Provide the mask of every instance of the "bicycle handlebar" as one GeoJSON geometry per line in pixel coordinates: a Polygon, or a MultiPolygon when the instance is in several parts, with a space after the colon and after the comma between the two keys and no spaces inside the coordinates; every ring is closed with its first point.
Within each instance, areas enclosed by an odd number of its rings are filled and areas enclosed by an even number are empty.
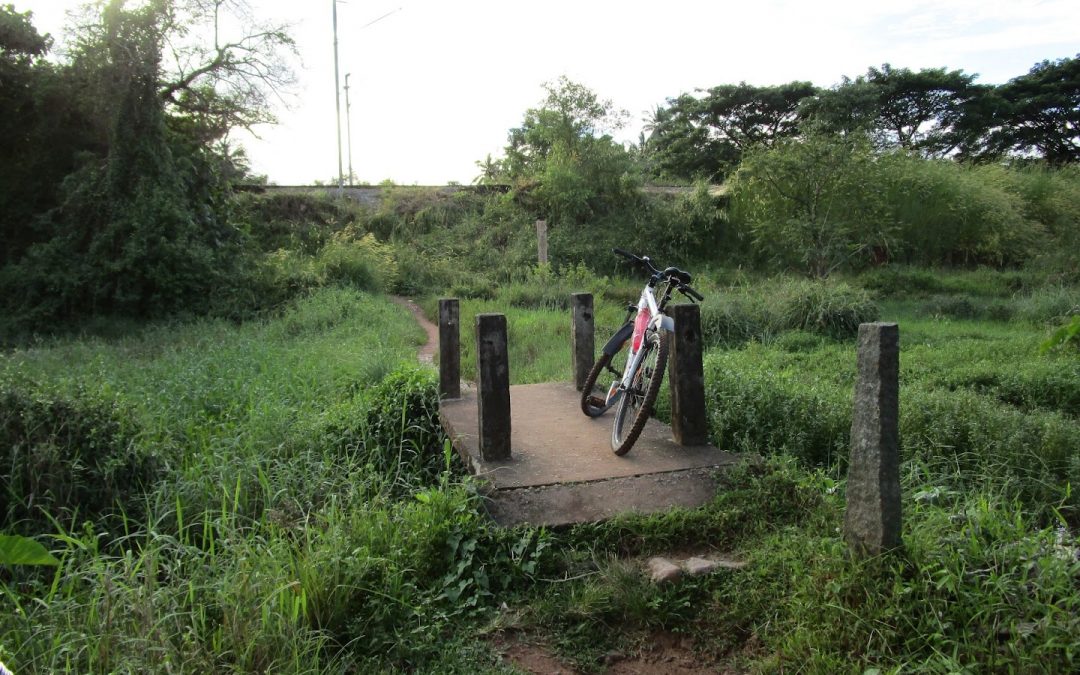
{"type": "Polygon", "coordinates": [[[675,287],[687,296],[700,301],[704,301],[704,296],[689,285],[692,278],[690,274],[674,267],[670,267],[662,271],[656,268],[648,257],[641,257],[622,249],[615,247],[612,252],[625,258],[630,261],[644,266],[654,275],[658,275],[664,279],[674,282],[675,287]]]}
{"type": "Polygon", "coordinates": [[[704,301],[704,296],[690,286],[680,286],[679,290],[690,297],[699,301],[704,301]]]}

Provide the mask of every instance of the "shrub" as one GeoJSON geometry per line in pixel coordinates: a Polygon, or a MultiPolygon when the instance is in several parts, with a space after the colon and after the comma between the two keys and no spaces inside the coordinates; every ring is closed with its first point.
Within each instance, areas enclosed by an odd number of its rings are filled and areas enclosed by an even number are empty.
{"type": "Polygon", "coordinates": [[[973,167],[946,160],[927,160],[906,154],[894,153],[883,158],[881,164],[884,198],[891,218],[898,226],[896,245],[891,250],[892,257],[909,263],[970,265],[976,263],[1003,265],[1022,263],[1031,257],[1039,243],[1043,228],[1024,217],[1022,206],[1009,192],[1009,176],[1006,169],[994,166],[973,167]]]}
{"type": "Polygon", "coordinates": [[[122,512],[135,519],[143,512],[143,497],[159,476],[162,467],[154,456],[139,448],[134,441],[138,431],[129,413],[114,399],[79,388],[74,396],[63,396],[39,389],[3,384],[0,388],[0,462],[0,477],[5,487],[0,493],[0,514],[5,529],[13,527],[31,534],[51,517],[63,522],[76,517],[94,519],[111,512],[122,512]]]}
{"type": "Polygon", "coordinates": [[[747,227],[757,249],[782,269],[794,269],[814,277],[825,277],[837,270],[863,267],[870,259],[873,249],[885,246],[890,234],[885,205],[879,195],[879,166],[866,140],[854,136],[843,138],[814,133],[798,139],[784,139],[767,148],[748,153],[735,176],[731,198],[733,218],[747,227]]]}
{"type": "Polygon", "coordinates": [[[414,365],[402,365],[391,372],[378,383],[337,406],[328,413],[325,427],[318,433],[330,447],[352,456],[355,463],[370,466],[376,474],[384,477],[393,490],[409,490],[433,484],[444,467],[443,435],[438,416],[437,380],[433,371],[414,365]]]}
{"type": "Polygon", "coordinates": [[[265,194],[249,193],[240,193],[235,196],[235,217],[238,223],[242,223],[257,251],[269,252],[286,249],[311,256],[326,244],[332,234],[357,221],[360,216],[360,211],[343,200],[332,197],[326,192],[319,194],[271,191],[265,194]]]}
{"type": "MultiPolygon", "coordinates": [[[[905,459],[924,466],[930,475],[957,490],[997,488],[1043,518],[1051,518],[1054,507],[1074,521],[1080,517],[1080,499],[1067,487],[1080,479],[1080,422],[1072,415],[1080,398],[1071,372],[1055,373],[1055,364],[1046,364],[1042,370],[1013,375],[1000,369],[1001,358],[988,356],[996,374],[987,378],[985,363],[964,372],[939,363],[972,351],[971,343],[964,343],[935,359],[916,345],[901,354],[903,386],[900,391],[901,435],[905,459]]],[[[753,344],[743,350],[711,353],[705,360],[706,394],[711,434],[721,449],[792,455],[810,466],[843,466],[848,454],[854,372],[854,352],[834,345],[812,353],[787,353],[753,344]],[[837,370],[837,362],[851,364],[837,370]]]]}
{"type": "Polygon", "coordinates": [[[316,268],[320,270],[326,282],[335,283],[347,283],[362,289],[371,290],[390,291],[397,285],[398,273],[397,265],[390,247],[377,241],[372,234],[361,234],[354,228],[349,227],[335,233],[316,256],[316,268]]]}
{"type": "Polygon", "coordinates": [[[787,330],[802,330],[838,339],[845,339],[856,336],[859,323],[876,320],[880,311],[866,291],[854,288],[844,282],[779,279],[760,283],[754,289],[746,286],[714,292],[702,303],[701,316],[703,334],[706,341],[714,345],[737,344],[753,339],[767,340],[787,330]]]}
{"type": "Polygon", "coordinates": [[[1070,321],[1061,326],[1050,335],[1044,342],[1040,344],[1040,352],[1045,354],[1053,350],[1080,352],[1080,315],[1073,315],[1070,321]]]}

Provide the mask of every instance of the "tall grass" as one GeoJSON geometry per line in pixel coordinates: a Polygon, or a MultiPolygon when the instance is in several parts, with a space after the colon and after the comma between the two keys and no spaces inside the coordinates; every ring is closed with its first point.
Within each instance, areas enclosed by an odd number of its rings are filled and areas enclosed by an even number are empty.
{"type": "MultiPolygon", "coordinates": [[[[4,663],[20,672],[328,672],[379,670],[453,659],[439,652],[438,639],[449,620],[467,620],[469,607],[483,607],[499,591],[527,579],[545,545],[533,534],[490,534],[472,491],[464,487],[438,426],[434,372],[408,364],[423,334],[409,316],[387,300],[348,289],[325,289],[296,302],[276,319],[239,326],[215,321],[155,327],[123,340],[66,340],[11,352],[0,363],[0,383],[23,398],[4,398],[4,415],[25,413],[11,401],[43,400],[37,417],[61,425],[80,419],[48,401],[72,401],[97,423],[109,420],[92,401],[116,401],[127,425],[121,444],[159,462],[152,480],[115,485],[99,497],[113,500],[108,518],[86,511],[83,499],[42,501],[39,490],[8,494],[18,506],[4,512],[5,528],[17,527],[46,543],[62,561],[55,571],[20,568],[3,574],[0,585],[4,663]]],[[[92,432],[43,435],[25,426],[5,425],[5,442],[31,457],[47,448],[67,461],[85,457],[92,432]]],[[[84,490],[91,488],[76,474],[57,476],[84,490]]],[[[103,450],[100,471],[108,470],[112,457],[103,450]]],[[[24,456],[5,458],[5,466],[18,465],[24,456]]]]}

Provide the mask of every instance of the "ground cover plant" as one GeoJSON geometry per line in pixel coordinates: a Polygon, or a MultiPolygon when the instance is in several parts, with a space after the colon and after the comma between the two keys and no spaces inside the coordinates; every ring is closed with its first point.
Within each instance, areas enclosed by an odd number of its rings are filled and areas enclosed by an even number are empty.
{"type": "Polygon", "coordinates": [[[423,334],[410,317],[386,299],[344,287],[299,298],[274,319],[237,325],[218,320],[154,326],[121,340],[68,339],[7,352],[0,363],[0,429],[4,434],[4,529],[32,536],[57,553],[58,567],[0,569],[2,660],[17,672],[222,671],[328,672],[440,661],[453,665],[453,649],[439,654],[432,639],[450,619],[467,617],[472,603],[529,575],[540,543],[537,533],[488,535],[473,494],[462,485],[436,425],[433,372],[408,365],[423,334]]]}
{"type": "Polygon", "coordinates": [[[649,134],[630,147],[612,139],[627,114],[582,85],[561,77],[509,134],[504,156],[479,163],[478,186],[431,189],[383,185],[377,204],[349,204],[319,189],[300,196],[262,189],[229,139],[229,129],[267,121],[293,45],[284,27],[241,22],[247,37],[218,49],[173,43],[233,4],[160,1],[87,14],[68,53],[45,59],[51,43],[11,6],[0,6],[4,103],[0,199],[0,660],[18,672],[506,672],[491,644],[511,633],[542,642],[580,671],[600,671],[659,642],[688,639],[695,661],[722,672],[1072,672],[1080,659],[1080,516],[1079,259],[1080,189],[1073,124],[1028,125],[1050,109],[1074,109],[1077,59],[1044,62],[1002,87],[978,87],[961,71],[875,68],[826,92],[806,83],[764,87],[725,85],[657,107],[649,134]],[[435,374],[412,363],[423,333],[384,292],[416,295],[431,318],[439,296],[462,298],[462,373],[476,372],[471,327],[480,311],[508,313],[512,383],[569,379],[569,292],[594,292],[598,343],[617,328],[644,281],[609,254],[614,245],[692,270],[701,291],[710,436],[722,449],[764,457],[730,472],[708,506],[563,529],[494,529],[438,425],[435,374]],[[904,550],[862,562],[849,556],[840,536],[857,324],[877,318],[901,322],[904,550]],[[645,581],[642,557],[671,552],[724,553],[748,566],[664,586],[645,581]],[[535,220],[548,222],[550,263],[535,265],[535,220]],[[273,69],[245,71],[236,44],[273,69]],[[646,185],[656,175],[677,179],[685,188],[646,185]]]}
{"type": "MultiPolygon", "coordinates": [[[[711,431],[720,448],[767,455],[764,463],[732,473],[711,505],[553,532],[531,529],[493,530],[434,424],[434,373],[403,366],[422,336],[403,311],[380,297],[346,287],[321,289],[288,304],[277,317],[238,325],[218,320],[146,327],[128,338],[60,339],[6,353],[3,362],[5,433],[13,450],[54,460],[37,480],[8,480],[7,526],[47,543],[60,567],[4,571],[4,663],[34,670],[176,669],[326,671],[373,667],[466,672],[504,669],[487,640],[493,635],[528,635],[583,671],[602,670],[609,654],[640,655],[663,635],[684,636],[701,663],[760,671],[861,669],[951,671],[957,668],[1051,670],[1078,657],[1077,503],[1069,487],[1077,478],[1077,363],[1071,352],[1038,353],[1052,326],[1044,321],[962,319],[921,313],[922,298],[870,300],[857,277],[840,284],[777,279],[754,282],[704,274],[700,285],[720,307],[727,292],[747,315],[771,316],[791,298],[816,298],[814,316],[831,316],[828,307],[873,308],[872,316],[901,321],[906,549],[902,554],[860,563],[847,556],[839,534],[854,365],[852,334],[798,321],[714,340],[705,360],[711,431]],[[645,582],[640,560],[646,555],[679,551],[725,552],[750,566],[666,587],[645,582]],[[104,486],[96,501],[72,497],[89,485],[104,486]],[[55,461],[77,447],[76,464],[55,461]],[[446,649],[431,648],[452,633],[446,649]]],[[[597,293],[597,331],[616,328],[642,280],[539,269],[495,289],[491,299],[462,301],[463,326],[477,311],[505,311],[511,324],[511,374],[516,382],[569,378],[569,315],[559,295],[582,289],[597,293]]],[[[1011,303],[1011,282],[982,272],[937,283],[1011,303]]]]}
{"type": "MultiPolygon", "coordinates": [[[[873,306],[868,316],[901,324],[901,425],[906,544],[904,553],[860,563],[849,556],[839,534],[855,371],[853,335],[791,322],[768,330],[726,331],[705,356],[707,393],[713,442],[727,450],[767,454],[765,468],[735,477],[710,507],[649,518],[632,517],[570,531],[560,548],[569,581],[522,601],[507,625],[546,642],[579,668],[601,670],[610,654],[647,653],[652,642],[670,632],[690,638],[702,662],[770,672],[785,669],[830,672],[867,669],[952,672],[958,669],[1054,670],[1080,656],[1080,633],[1073,613],[1080,602],[1080,550],[1076,542],[1080,505],[1072,489],[1079,477],[1080,429],[1076,406],[1080,364],[1069,351],[1042,354],[1039,349],[1065,306],[1046,297],[1076,297],[1075,290],[1013,272],[930,273],[901,268],[899,278],[917,275],[933,279],[930,297],[900,282],[906,293],[891,293],[879,282],[884,272],[838,284],[814,283],[820,311],[855,297],[852,307],[873,306]],[[660,588],[644,581],[639,555],[703,548],[731,553],[751,562],[750,573],[734,572],[660,588]],[[925,311],[927,301],[942,297],[984,299],[1013,307],[1008,313],[956,316],[925,311]]],[[[530,327],[518,333],[531,349],[511,351],[511,376],[550,361],[547,376],[568,379],[568,312],[564,309],[516,309],[502,293],[472,309],[507,311],[509,321],[530,327]],[[548,355],[531,334],[542,331],[561,336],[548,355]]],[[[773,280],[723,287],[714,281],[702,315],[716,315],[725,304],[745,304],[744,313],[772,317],[785,296],[806,294],[802,281],[773,280]]]]}

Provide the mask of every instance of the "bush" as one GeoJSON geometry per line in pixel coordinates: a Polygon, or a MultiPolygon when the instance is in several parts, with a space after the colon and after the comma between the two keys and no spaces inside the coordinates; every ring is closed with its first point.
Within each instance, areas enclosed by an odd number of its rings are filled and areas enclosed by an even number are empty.
{"type": "Polygon", "coordinates": [[[883,157],[881,165],[884,199],[891,218],[897,225],[896,241],[889,256],[908,263],[927,264],[968,265],[980,263],[1000,266],[1023,263],[1033,255],[1040,243],[1042,227],[1024,217],[1023,206],[1010,191],[1010,175],[1007,169],[995,166],[973,167],[946,160],[927,160],[899,152],[883,157]]]}
{"type": "Polygon", "coordinates": [[[879,164],[866,141],[855,136],[840,138],[814,133],[798,139],[786,139],[747,154],[733,180],[731,200],[733,219],[745,227],[760,254],[768,256],[768,262],[784,270],[797,270],[813,277],[823,278],[838,270],[862,268],[869,261],[874,250],[885,246],[890,235],[886,207],[879,195],[879,164]]]}
{"type": "Polygon", "coordinates": [[[329,411],[324,428],[318,433],[325,443],[337,451],[351,456],[354,463],[370,466],[375,474],[385,477],[390,487],[399,492],[434,484],[445,464],[443,449],[444,436],[438,417],[437,379],[433,371],[414,365],[402,365],[391,372],[377,384],[363,391],[329,411]]]}
{"type": "Polygon", "coordinates": [[[238,223],[242,223],[250,238],[251,245],[258,251],[269,252],[285,249],[312,256],[326,244],[332,234],[359,220],[361,211],[348,202],[332,197],[328,194],[292,193],[273,191],[265,194],[240,193],[235,196],[235,217],[238,223]]]}
{"type": "Polygon", "coordinates": [[[706,342],[715,345],[735,345],[754,339],[766,341],[788,330],[801,330],[838,339],[846,339],[856,336],[859,323],[876,320],[880,311],[867,292],[842,282],[827,280],[822,281],[778,279],[759,283],[756,287],[742,286],[712,293],[701,305],[702,331],[706,342]]]}
{"type": "Polygon", "coordinates": [[[980,298],[1009,298],[1017,293],[1034,289],[1037,285],[1032,273],[1014,270],[1001,270],[985,267],[969,270],[930,269],[898,264],[889,264],[868,270],[855,277],[852,282],[875,293],[877,297],[885,299],[920,298],[937,295],[964,294],[980,298]]]}
{"type": "MultiPolygon", "coordinates": [[[[972,352],[972,344],[964,343],[936,356],[918,345],[902,352],[901,435],[905,459],[925,467],[928,474],[957,490],[996,488],[1047,520],[1055,508],[1075,522],[1080,518],[1080,499],[1067,487],[1080,481],[1080,421],[1073,415],[1080,398],[1073,372],[1057,373],[1060,364],[1045,364],[1041,370],[1013,362],[1015,372],[1001,372],[999,355],[987,355],[987,362],[964,370],[947,365],[972,352]]],[[[811,353],[787,353],[753,344],[742,350],[709,354],[705,361],[706,393],[711,434],[721,449],[792,455],[810,466],[843,466],[848,454],[854,372],[854,351],[833,346],[811,353]],[[850,364],[837,372],[837,362],[850,364]]]]}
{"type": "Polygon", "coordinates": [[[114,399],[79,388],[74,396],[63,396],[39,389],[3,384],[0,388],[0,446],[3,450],[0,477],[5,487],[0,493],[0,515],[5,530],[10,528],[30,534],[50,527],[47,520],[98,519],[108,513],[123,513],[136,520],[143,511],[145,495],[159,476],[162,467],[157,458],[138,447],[135,442],[138,431],[129,412],[114,399]]]}

